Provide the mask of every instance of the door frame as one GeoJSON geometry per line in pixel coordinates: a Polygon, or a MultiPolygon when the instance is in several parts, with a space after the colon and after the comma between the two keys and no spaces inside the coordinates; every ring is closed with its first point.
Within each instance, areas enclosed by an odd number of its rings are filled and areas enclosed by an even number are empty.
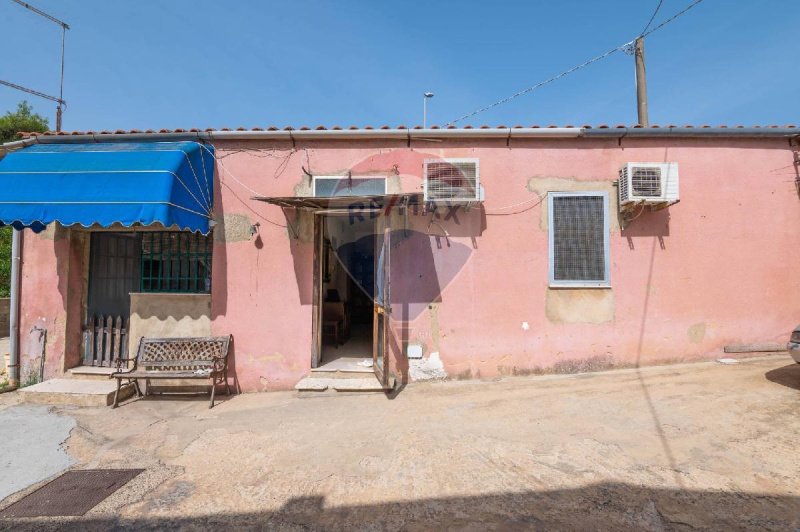
{"type": "MultiPolygon", "coordinates": [[[[379,216],[375,218],[375,224],[376,246],[373,253],[373,268],[377,268],[377,237],[383,238],[383,229],[390,226],[386,221],[380,222],[383,218],[381,209],[367,207],[363,209],[319,209],[313,211],[313,235],[312,288],[312,322],[311,355],[311,368],[318,368],[321,362],[322,346],[322,305],[324,298],[323,290],[324,264],[324,231],[323,224],[326,216],[347,216],[357,213],[368,215],[378,212],[379,216]]],[[[376,318],[373,311],[373,369],[377,372],[375,361],[376,318]]],[[[387,316],[384,333],[384,352],[388,353],[388,327],[387,316]]],[[[388,370],[385,375],[378,377],[384,387],[388,386],[388,370]]],[[[376,272],[373,272],[373,278],[377,277],[376,272]]],[[[374,307],[374,292],[373,294],[373,309],[374,307]]],[[[388,361],[388,354],[385,359],[388,361]]]]}
{"type": "Polygon", "coordinates": [[[380,217],[381,221],[376,223],[374,254],[373,317],[373,370],[376,377],[384,389],[389,389],[389,343],[388,339],[390,331],[391,305],[391,224],[386,217],[380,217]],[[381,300],[377,297],[380,292],[381,300]],[[383,285],[379,286],[382,281],[383,285]]]}

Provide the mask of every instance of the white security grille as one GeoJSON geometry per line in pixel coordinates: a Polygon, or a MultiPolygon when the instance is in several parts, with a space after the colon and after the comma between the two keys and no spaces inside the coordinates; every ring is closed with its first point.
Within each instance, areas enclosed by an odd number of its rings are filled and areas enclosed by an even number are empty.
{"type": "Polygon", "coordinates": [[[479,173],[477,160],[439,160],[425,161],[425,199],[429,201],[444,200],[458,200],[475,201],[479,199],[479,173]]]}
{"type": "Polygon", "coordinates": [[[603,193],[551,193],[549,197],[550,243],[550,283],[558,285],[591,286],[608,284],[608,238],[607,195],[603,193]]]}

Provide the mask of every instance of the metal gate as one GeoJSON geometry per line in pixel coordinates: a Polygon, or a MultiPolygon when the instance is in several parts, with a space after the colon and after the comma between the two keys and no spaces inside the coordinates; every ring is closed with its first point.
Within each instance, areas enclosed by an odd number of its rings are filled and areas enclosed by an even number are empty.
{"type": "Polygon", "coordinates": [[[135,233],[100,232],[91,234],[87,318],[84,328],[84,364],[96,366],[112,366],[117,358],[127,357],[128,331],[130,308],[130,293],[139,290],[140,276],[141,236],[135,233]]]}

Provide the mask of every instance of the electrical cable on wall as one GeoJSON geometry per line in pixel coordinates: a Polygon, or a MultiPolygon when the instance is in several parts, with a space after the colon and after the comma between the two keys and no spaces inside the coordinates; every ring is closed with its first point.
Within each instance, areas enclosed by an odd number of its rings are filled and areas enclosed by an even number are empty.
{"type": "MultiPolygon", "coordinates": [[[[258,196],[262,196],[264,195],[248,186],[236,177],[224,164],[221,160],[214,152],[200,142],[200,146],[209,153],[222,170],[230,176],[233,180],[252,194],[258,196]]],[[[250,211],[263,220],[268,223],[279,227],[286,228],[286,226],[271,220],[258,213],[243,201],[240,199],[241,202],[247,206],[250,211]]],[[[226,184],[220,175],[220,183],[224,184],[230,188],[230,186],[226,184]]]]}

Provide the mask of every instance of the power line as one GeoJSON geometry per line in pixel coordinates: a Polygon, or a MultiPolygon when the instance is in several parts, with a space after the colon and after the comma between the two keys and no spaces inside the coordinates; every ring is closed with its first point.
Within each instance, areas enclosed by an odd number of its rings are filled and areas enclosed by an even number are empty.
{"type": "Polygon", "coordinates": [[[644,37],[655,32],[676,19],[683,15],[703,1],[704,0],[695,0],[690,4],[682,10],[671,17],[667,19],[648,31],[642,34],[641,37],[644,37]]]}
{"type": "Polygon", "coordinates": [[[462,116],[446,124],[451,125],[463,120],[484,112],[535,90],[543,86],[559,79],[591,64],[607,57],[620,50],[623,47],[616,47],[604,53],[556,75],[535,85],[520,91],[512,95],[487,106],[462,116]]]}
{"type": "MultiPolygon", "coordinates": [[[[620,50],[626,51],[632,47],[633,41],[631,41],[622,45],[609,50],[578,65],[512,95],[470,113],[466,114],[447,123],[448,126],[484,112],[498,106],[531,92],[541,87],[564,77],[611,55],[620,50]]],[[[662,28],[684,14],[704,0],[695,0],[681,11],[671,17],[648,31],[643,32],[639,37],[644,37],[662,28]]]]}
{"type": "Polygon", "coordinates": [[[644,34],[649,28],[655,18],[661,7],[663,3],[663,0],[659,0],[658,4],[655,10],[649,20],[647,24],[642,31],[641,34],[644,34]]]}

